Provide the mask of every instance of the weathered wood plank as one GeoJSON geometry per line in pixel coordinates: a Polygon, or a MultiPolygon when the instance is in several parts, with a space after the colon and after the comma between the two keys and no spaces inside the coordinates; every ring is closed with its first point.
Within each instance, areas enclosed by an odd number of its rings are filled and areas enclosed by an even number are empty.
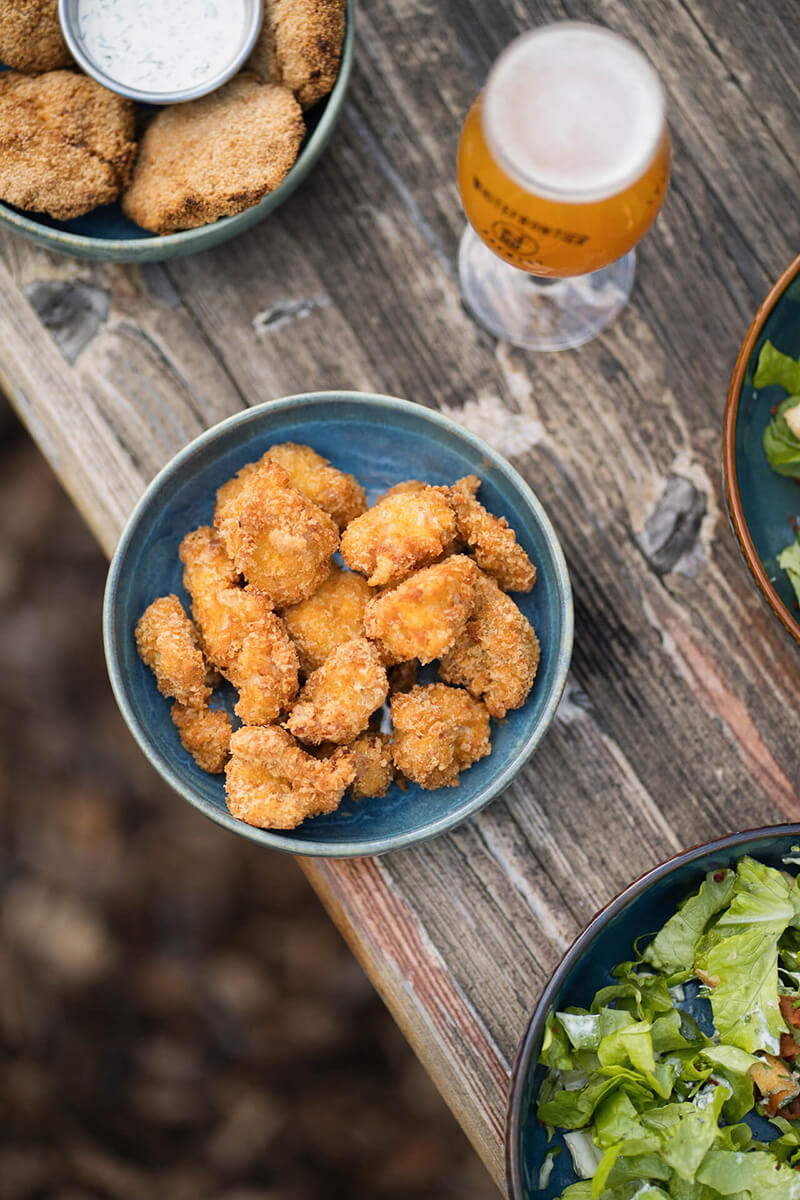
{"type": "Polygon", "coordinates": [[[306,865],[308,875],[499,1183],[502,1179],[502,1129],[506,1084],[519,1035],[547,975],[590,914],[636,874],[682,847],[723,831],[800,814],[795,709],[800,670],[794,648],[754,593],[727,527],[721,496],[719,453],[722,408],[735,352],[756,305],[796,249],[800,88],[792,51],[800,40],[800,11],[791,0],[745,4],[743,0],[563,0],[365,4],[359,14],[357,67],[339,130],[318,169],[284,209],[239,240],[197,257],[145,269],[69,263],[5,237],[0,242],[0,378],[107,552],[145,482],[189,437],[229,412],[271,396],[334,386],[387,391],[441,408],[509,454],[547,506],[565,548],[575,588],[577,634],[571,681],[553,728],[529,767],[492,807],[453,835],[384,860],[306,865]],[[462,221],[453,171],[460,122],[496,52],[532,21],[563,17],[599,19],[635,38],[653,58],[667,85],[675,150],[674,182],[661,216],[641,248],[632,305],[600,340],[565,356],[529,356],[498,343],[473,325],[460,306],[453,263],[462,221]]]}

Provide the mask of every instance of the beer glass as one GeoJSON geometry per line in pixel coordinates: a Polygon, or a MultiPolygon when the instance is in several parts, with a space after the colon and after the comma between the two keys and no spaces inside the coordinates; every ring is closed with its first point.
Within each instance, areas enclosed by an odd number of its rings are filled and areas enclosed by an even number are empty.
{"type": "Polygon", "coordinates": [[[465,121],[458,152],[458,183],[468,223],[459,249],[459,272],[463,301],[476,320],[496,336],[532,350],[553,350],[579,346],[603,330],[626,304],[634,280],[635,246],[654,221],[664,199],[670,172],[671,149],[662,86],[648,59],[632,44],[603,26],[567,21],[541,27],[520,36],[500,55],[465,121]]]}

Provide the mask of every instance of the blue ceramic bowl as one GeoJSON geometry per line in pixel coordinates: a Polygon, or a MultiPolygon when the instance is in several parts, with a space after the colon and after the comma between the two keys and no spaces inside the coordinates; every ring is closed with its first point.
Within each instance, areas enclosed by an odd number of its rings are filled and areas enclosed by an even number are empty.
{"type": "Polygon", "coordinates": [[[336,82],[330,94],[305,114],[307,131],[295,162],[280,185],[258,203],[240,213],[198,228],[161,236],[147,232],[125,217],[119,204],[104,206],[70,221],[57,221],[44,214],[30,213],[0,202],[0,225],[47,249],[78,258],[103,261],[138,262],[161,261],[211,248],[250,228],[281,205],[306,178],[329,141],[340,115],[352,68],[354,45],[354,1],[347,0],[347,21],[339,71],[336,82]]]}
{"type": "Polygon", "coordinates": [[[104,639],[111,684],[128,726],[149,760],[177,792],[215,821],[262,844],[299,854],[340,857],[381,853],[419,842],[448,830],[479,810],[508,785],[538,744],[554,715],[564,684],[571,654],[573,627],[571,588],[561,548],[545,512],[522,478],[490,447],[440,414],[404,400],[368,394],[329,392],[279,399],[237,414],[199,436],[176,456],[151,483],[128,522],[111,563],[104,605],[104,639]],[[391,484],[410,477],[443,484],[473,472],[482,478],[481,499],[492,512],[506,516],[537,567],[538,579],[531,593],[514,597],[538,633],[543,653],[534,686],[526,705],[493,725],[493,753],[463,773],[458,787],[427,791],[394,785],[384,799],[345,801],[336,813],[311,819],[289,833],[255,829],[230,816],[225,804],[223,778],[203,773],[183,749],[169,715],[170,702],[158,693],[152,674],[137,657],[133,631],[140,613],[155,597],[174,592],[188,605],[177,548],[186,532],[212,519],[216,488],[246,463],[258,458],[271,444],[286,441],[306,443],[361,480],[371,502],[391,484]]]}
{"type": "MultiPolygon", "coordinates": [[[[536,1099],[547,1070],[538,1063],[547,1015],[551,1009],[562,1010],[568,1006],[588,1007],[598,989],[614,982],[611,971],[616,964],[631,957],[635,939],[656,932],[687,895],[698,888],[708,870],[731,867],[738,859],[748,854],[780,870],[783,858],[800,842],[800,824],[787,824],[732,834],[681,853],[643,875],[600,911],[570,947],[545,988],[523,1037],[511,1081],[506,1127],[506,1153],[508,1192],[512,1200],[551,1200],[577,1179],[573,1171],[571,1157],[558,1133],[555,1138],[563,1151],[556,1158],[547,1188],[539,1191],[539,1173],[549,1144],[546,1131],[536,1118],[536,1099]]],[[[767,1122],[759,1124],[759,1136],[769,1137],[767,1122]]]]}
{"type": "Polygon", "coordinates": [[[762,444],[764,431],[771,418],[770,409],[786,398],[786,391],[779,387],[754,389],[752,381],[763,343],[769,339],[778,349],[796,358],[800,356],[800,256],[779,279],[757,312],[740,352],[729,389],[724,431],[724,465],[727,501],[730,518],[740,549],[764,598],[790,633],[800,641],[800,623],[793,587],[777,563],[778,554],[793,540],[789,519],[800,517],[800,490],[791,478],[779,476],[769,466],[762,444]]]}

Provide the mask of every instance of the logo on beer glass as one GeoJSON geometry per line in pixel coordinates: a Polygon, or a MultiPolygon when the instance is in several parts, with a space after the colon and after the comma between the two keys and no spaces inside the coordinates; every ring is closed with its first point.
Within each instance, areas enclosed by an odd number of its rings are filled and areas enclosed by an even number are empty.
{"type": "Polygon", "coordinates": [[[539,248],[538,242],[519,227],[506,221],[498,220],[491,225],[491,233],[500,245],[513,254],[523,257],[529,257],[536,254],[539,248]]]}

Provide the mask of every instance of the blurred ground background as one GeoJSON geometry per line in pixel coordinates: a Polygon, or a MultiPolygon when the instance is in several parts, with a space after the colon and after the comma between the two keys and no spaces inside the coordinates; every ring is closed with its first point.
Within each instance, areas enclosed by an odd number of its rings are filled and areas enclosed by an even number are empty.
{"type": "Polygon", "coordinates": [[[494,1200],[497,1194],[469,1145],[291,859],[268,853],[214,826],[165,789],[135,747],[117,713],[105,672],[99,626],[106,562],[33,444],[0,400],[0,1139],[0,1200],[445,1200],[494,1200]]]}

